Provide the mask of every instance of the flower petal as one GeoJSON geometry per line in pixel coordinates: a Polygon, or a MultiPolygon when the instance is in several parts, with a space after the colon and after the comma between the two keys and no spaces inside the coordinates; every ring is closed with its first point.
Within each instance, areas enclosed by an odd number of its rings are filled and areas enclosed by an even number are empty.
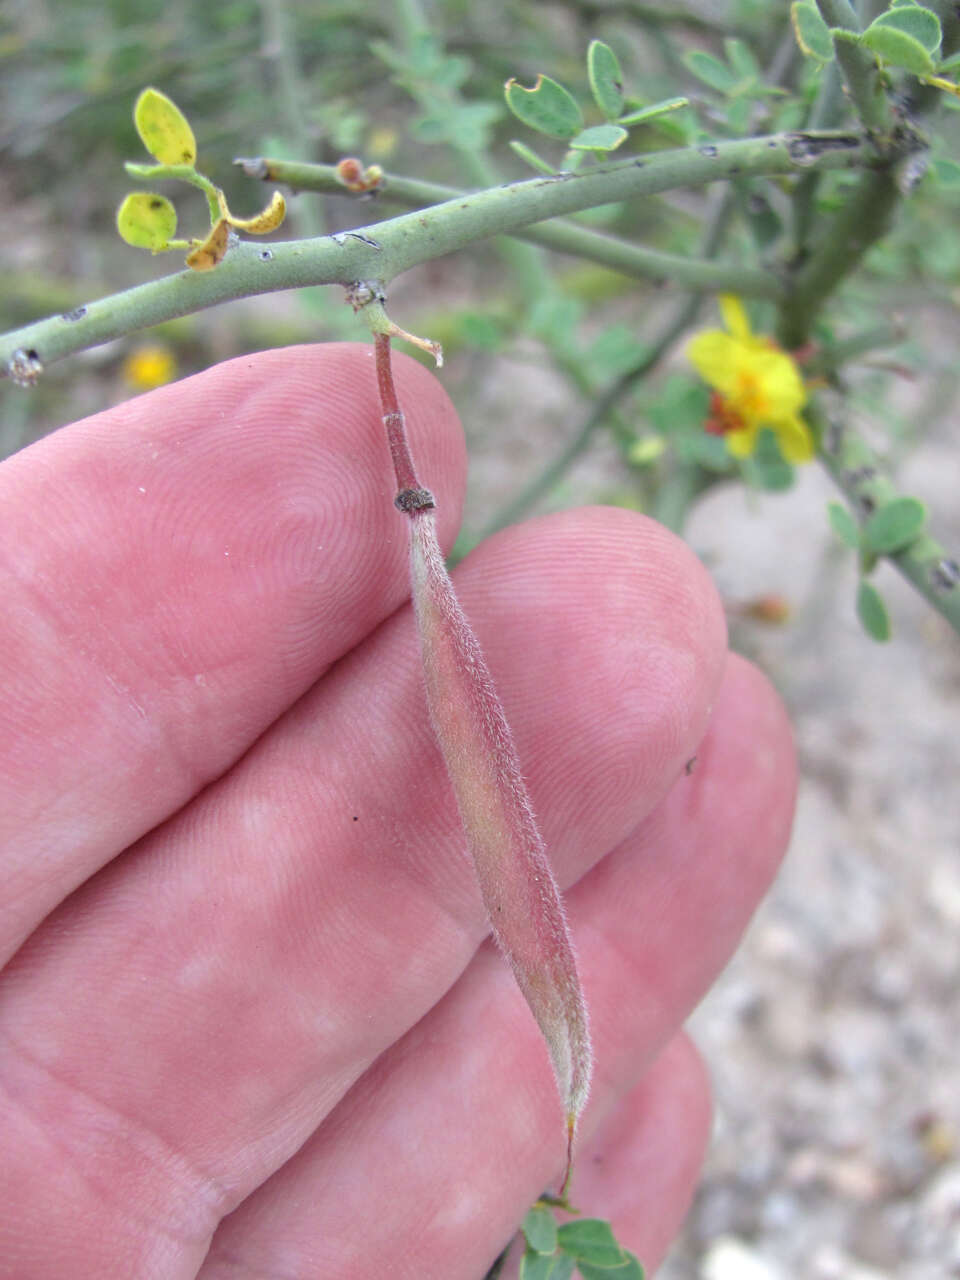
{"type": "Polygon", "coordinates": [[[764,352],[757,352],[751,355],[748,367],[762,386],[763,397],[768,407],[767,414],[773,420],[795,416],[797,410],[806,403],[807,395],[801,376],[793,359],[784,353],[776,350],[768,350],[764,352]]]}
{"type": "Polygon", "coordinates": [[[802,419],[795,415],[776,423],[774,429],[782,454],[788,462],[796,464],[810,461],[814,455],[813,439],[809,429],[802,419]]]}
{"type": "Polygon", "coordinates": [[[734,391],[736,384],[736,366],[743,349],[736,339],[720,330],[707,330],[693,337],[686,347],[686,355],[702,378],[710,385],[725,393],[734,391]]]}
{"type": "Polygon", "coordinates": [[[754,451],[760,424],[752,423],[743,429],[727,433],[725,437],[728,450],[734,457],[741,458],[749,457],[754,451]]]}
{"type": "Polygon", "coordinates": [[[740,299],[734,295],[724,294],[717,297],[722,317],[726,328],[733,337],[746,341],[753,336],[745,309],[740,299]]]}

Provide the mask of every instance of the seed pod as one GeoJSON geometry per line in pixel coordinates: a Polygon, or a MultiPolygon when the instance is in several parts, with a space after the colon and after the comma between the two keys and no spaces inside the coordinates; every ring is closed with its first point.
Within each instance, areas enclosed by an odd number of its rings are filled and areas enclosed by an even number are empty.
{"type": "Polygon", "coordinates": [[[587,1015],[561,898],[533,812],[508,724],[477,639],[457,600],[440,551],[433,511],[424,508],[411,513],[411,563],[414,604],[419,625],[428,707],[453,787],[493,934],[510,963],[521,990],[545,1038],[565,1110],[568,1142],[567,1184],[576,1121],[587,1099],[592,1067],[587,1015]]]}

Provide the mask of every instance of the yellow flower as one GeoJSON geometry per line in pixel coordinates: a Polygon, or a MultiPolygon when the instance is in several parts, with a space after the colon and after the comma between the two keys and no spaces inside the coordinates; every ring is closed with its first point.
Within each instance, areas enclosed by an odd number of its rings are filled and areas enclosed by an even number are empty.
{"type": "Polygon", "coordinates": [[[136,390],[149,390],[171,381],[176,376],[176,360],[172,351],[165,345],[155,343],[141,344],[125,360],[122,371],[125,381],[136,390]]]}
{"type": "Polygon", "coordinates": [[[714,389],[707,430],[725,436],[730,454],[743,459],[754,452],[759,431],[766,427],[774,432],[785,460],[794,463],[806,462],[814,456],[811,433],[799,413],[808,397],[796,362],[769,338],[753,334],[741,301],[725,294],[718,299],[727,330],[707,330],[695,336],[687,346],[686,354],[704,380],[714,389]]]}

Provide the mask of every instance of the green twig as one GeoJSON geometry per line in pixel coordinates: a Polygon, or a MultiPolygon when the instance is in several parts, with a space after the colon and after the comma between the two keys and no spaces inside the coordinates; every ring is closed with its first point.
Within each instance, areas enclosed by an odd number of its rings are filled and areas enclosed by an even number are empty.
{"type": "Polygon", "coordinates": [[[9,374],[12,359],[18,356],[43,365],[145,327],[234,299],[312,285],[374,280],[385,283],[404,271],[497,234],[512,234],[542,220],[619,200],[655,194],[677,187],[697,187],[743,174],[786,174],[807,168],[848,169],[877,163],[868,144],[856,135],[785,133],[661,152],[567,176],[538,178],[465,196],[355,231],[313,239],[260,246],[247,242],[235,247],[216,269],[202,273],[184,271],[87,305],[82,314],[52,317],[0,336],[0,369],[9,374]]]}
{"type": "MultiPolygon", "coordinates": [[[[812,403],[807,410],[807,419],[820,441],[819,457],[832,478],[845,494],[860,519],[865,518],[881,506],[900,496],[892,482],[882,474],[880,462],[870,447],[848,427],[829,421],[821,409],[812,403]]],[[[924,532],[907,547],[886,557],[929,603],[960,633],[960,565],[938,541],[924,532]]]]}
{"type": "MultiPolygon", "coordinates": [[[[708,292],[737,292],[740,296],[776,300],[782,296],[782,285],[770,271],[734,263],[712,262],[654,250],[559,220],[516,233],[516,237],[555,251],[589,260],[625,275],[697,286],[708,292]]],[[[336,175],[336,167],[331,165],[292,163],[265,158],[236,160],[248,175],[270,182],[287,184],[296,189],[351,196],[336,175]]],[[[411,208],[420,208],[462,196],[464,192],[449,187],[394,175],[385,175],[377,199],[411,208]]]]}
{"type": "Polygon", "coordinates": [[[900,319],[894,319],[819,349],[803,366],[804,377],[809,378],[832,373],[848,363],[875,350],[896,345],[902,342],[907,335],[907,328],[900,319]]]}
{"type": "Polygon", "coordinates": [[[788,301],[782,309],[778,329],[779,341],[789,349],[798,347],[807,341],[813,321],[824,300],[859,264],[867,250],[887,232],[901,193],[890,170],[877,170],[862,175],[859,183],[829,224],[819,232],[817,249],[793,277],[793,287],[788,301]]]}
{"type": "MultiPolygon", "coordinates": [[[[819,89],[806,122],[806,127],[813,130],[837,127],[844,111],[841,78],[837,62],[832,60],[822,71],[819,89]]],[[[792,197],[793,236],[796,255],[806,254],[815,217],[816,198],[822,179],[821,173],[806,174],[796,183],[792,197]]]]}
{"type": "MultiPolygon", "coordinates": [[[[834,42],[836,57],[843,73],[848,93],[865,127],[872,132],[882,134],[890,130],[891,114],[883,90],[882,82],[875,58],[870,51],[847,39],[835,37],[834,42]]],[[[820,12],[829,27],[860,34],[861,25],[849,0],[816,0],[820,12]]]]}

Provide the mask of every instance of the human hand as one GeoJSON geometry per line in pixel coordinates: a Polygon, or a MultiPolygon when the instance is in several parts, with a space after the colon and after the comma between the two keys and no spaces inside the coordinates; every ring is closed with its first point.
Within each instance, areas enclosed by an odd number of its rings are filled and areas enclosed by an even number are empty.
{"type": "MultiPolygon", "coordinates": [[[[448,780],[427,719],[408,589],[406,526],[395,509],[369,348],[333,345],[246,356],[58,432],[0,466],[3,703],[0,709],[0,1084],[3,1094],[0,1275],[18,1280],[215,1277],[479,1279],[533,1200],[560,1175],[564,1157],[560,1107],[543,1041],[506,965],[491,947],[448,780]]],[[[706,574],[678,540],[634,513],[594,507],[530,522],[489,539],[454,574],[459,593],[495,675],[569,911],[597,1051],[593,1096],[583,1118],[572,1197],[584,1212],[610,1218],[620,1241],[653,1267],[666,1250],[690,1198],[709,1123],[706,1075],[680,1024],[728,958],[787,844],[795,774],[789,730],[778,700],[754,668],[726,654],[722,612],[706,574]]],[[[445,546],[455,535],[466,463],[456,417],[437,381],[413,361],[395,360],[418,469],[436,495],[445,546]]]]}

